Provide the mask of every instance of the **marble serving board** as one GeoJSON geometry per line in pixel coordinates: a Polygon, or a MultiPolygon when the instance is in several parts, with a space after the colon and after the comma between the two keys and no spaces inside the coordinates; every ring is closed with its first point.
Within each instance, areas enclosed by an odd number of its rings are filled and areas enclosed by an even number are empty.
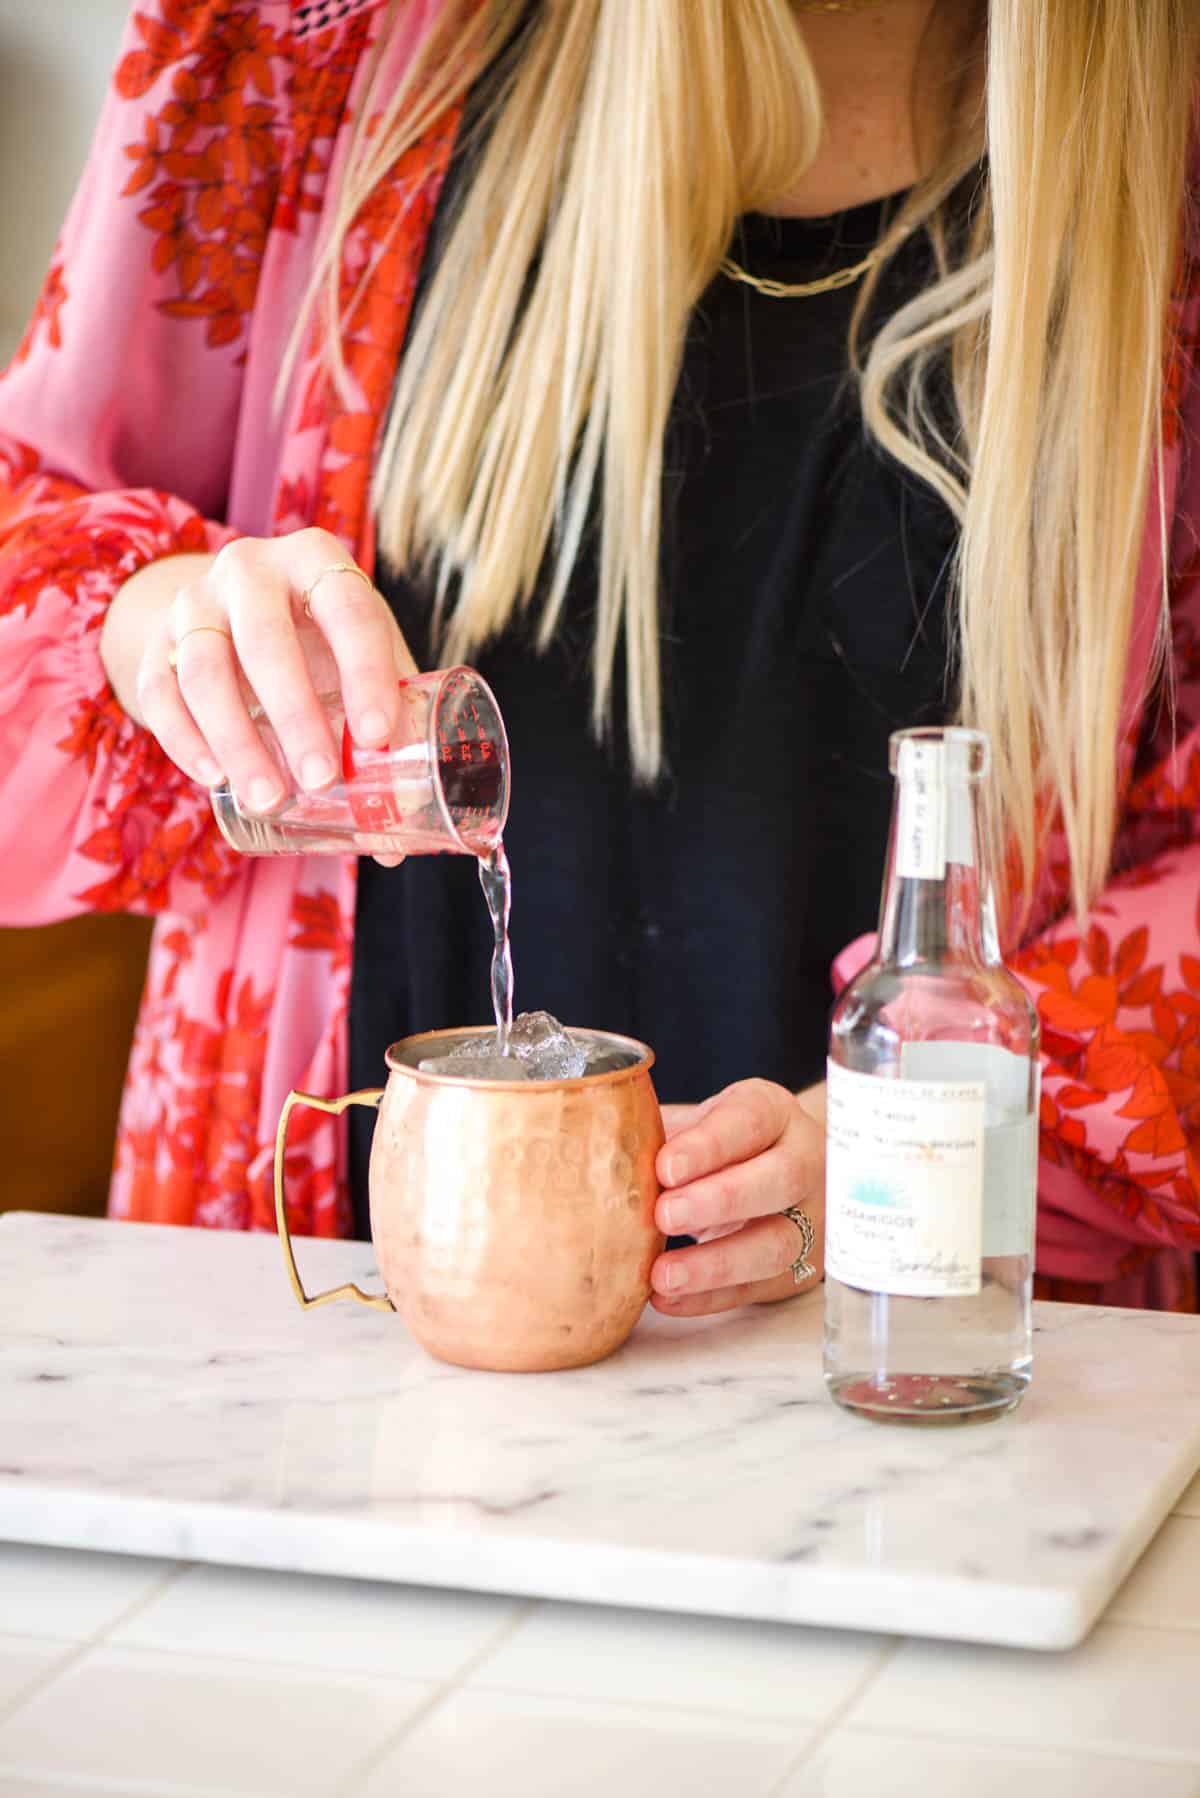
{"type": "MultiPolygon", "coordinates": [[[[0,1219],[0,1538],[345,1576],[1048,1648],[1065,1648],[1083,1637],[1200,1464],[1200,1319],[1069,1306],[1039,1307],[1034,1388],[1017,1414],[979,1428],[912,1431],[864,1423],[834,1408],[820,1382],[821,1296],[701,1321],[646,1316],[622,1352],[593,1368],[544,1376],[471,1373],[430,1360],[393,1316],[345,1303],[303,1313],[291,1296],[276,1239],[16,1213],[0,1219]]],[[[302,1241],[297,1251],[309,1289],[372,1277],[370,1246],[302,1241]]]]}

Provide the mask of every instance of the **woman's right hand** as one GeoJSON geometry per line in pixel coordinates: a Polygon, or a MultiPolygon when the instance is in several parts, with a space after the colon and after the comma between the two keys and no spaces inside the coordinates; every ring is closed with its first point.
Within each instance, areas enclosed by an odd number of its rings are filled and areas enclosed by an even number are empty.
{"type": "Polygon", "coordinates": [[[313,656],[326,661],[329,671],[319,684],[340,687],[352,736],[365,748],[386,744],[399,722],[397,677],[417,670],[388,606],[367,578],[354,572],[326,573],[350,560],[341,541],[326,531],[311,527],[279,538],[234,540],[211,559],[181,558],[150,565],[128,582],[114,600],[100,649],[118,698],[155,736],[184,773],[207,787],[226,777],[247,808],[265,814],[285,797],[279,771],[258,735],[248,708],[257,701],[273,727],[299,786],[318,791],[338,778],[339,751],[317,697],[313,656]],[[305,595],[317,581],[309,612],[321,635],[306,627],[305,595]]]}

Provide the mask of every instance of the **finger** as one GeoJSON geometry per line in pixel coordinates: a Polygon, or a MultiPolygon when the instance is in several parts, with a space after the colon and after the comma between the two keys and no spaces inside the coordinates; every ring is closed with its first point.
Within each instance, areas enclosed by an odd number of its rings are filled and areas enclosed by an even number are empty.
{"type": "Polygon", "coordinates": [[[207,586],[183,588],[172,606],[172,634],[175,645],[175,673],[182,698],[217,762],[222,767],[239,799],[254,813],[268,813],[282,801],[286,790],[283,776],[252,722],[241,686],[234,646],[224,617],[207,586]]]}
{"type": "Polygon", "coordinates": [[[361,573],[327,571],[350,561],[343,546],[328,533],[313,529],[288,540],[300,591],[311,590],[309,608],[336,660],[347,717],[355,740],[367,747],[387,743],[399,724],[400,708],[397,678],[417,672],[415,663],[382,596],[361,573]]]}
{"type": "Polygon", "coordinates": [[[652,1290],[669,1298],[705,1293],[775,1279],[790,1268],[797,1255],[801,1239],[795,1225],[785,1217],[777,1215],[756,1220],[736,1232],[712,1241],[667,1252],[657,1257],[651,1269],[652,1290]]]}
{"type": "Polygon", "coordinates": [[[319,791],[331,785],[339,775],[338,748],[315,689],[299,637],[289,583],[259,554],[254,561],[230,559],[221,565],[219,579],[240,666],[274,731],[285,759],[299,786],[308,791],[319,791]]]}
{"type": "Polygon", "coordinates": [[[387,868],[393,868],[402,864],[407,858],[402,854],[376,854],[371,858],[380,866],[387,868]]]}
{"type": "Polygon", "coordinates": [[[812,1205],[824,1197],[824,1132],[798,1111],[773,1147],[747,1161],[735,1163],[680,1187],[666,1190],[656,1204],[657,1227],[670,1234],[694,1234],[782,1211],[788,1204],[812,1205]]]}
{"type": "Polygon", "coordinates": [[[175,671],[168,664],[169,638],[165,621],[147,645],[137,676],[137,700],[142,719],[172,761],[197,783],[207,787],[219,785],[223,778],[223,771],[184,701],[175,671]]]}
{"type": "Polygon", "coordinates": [[[779,1302],[813,1290],[819,1284],[819,1275],[797,1286],[790,1272],[775,1279],[723,1288],[719,1290],[674,1298],[653,1294],[651,1305],[663,1314],[673,1316],[698,1316],[715,1314],[757,1303],[779,1302]]]}
{"type": "Polygon", "coordinates": [[[694,1104],[666,1104],[660,1107],[666,1136],[668,1139],[690,1125],[696,1118],[701,1108],[694,1104]]]}
{"type": "Polygon", "coordinates": [[[656,1166],[661,1185],[676,1188],[733,1163],[747,1160],[772,1147],[797,1112],[795,1098],[785,1088],[763,1080],[752,1079],[732,1084],[705,1106],[690,1127],[680,1131],[660,1150],[656,1166]]]}

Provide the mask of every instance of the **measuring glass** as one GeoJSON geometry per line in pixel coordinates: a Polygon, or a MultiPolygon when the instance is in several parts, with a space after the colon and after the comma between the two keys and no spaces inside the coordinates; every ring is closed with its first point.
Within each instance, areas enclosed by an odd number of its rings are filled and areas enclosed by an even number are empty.
{"type": "Polygon", "coordinates": [[[285,783],[286,800],[268,815],[251,812],[226,781],[210,792],[214,815],[224,838],[245,854],[489,854],[501,838],[509,803],[510,772],[507,738],[495,696],[477,672],[461,666],[400,680],[401,716],[388,747],[367,749],[352,741],[340,692],[319,695],[341,754],[341,778],[318,793],[300,789],[265,714],[252,708],[256,726],[285,783]]]}

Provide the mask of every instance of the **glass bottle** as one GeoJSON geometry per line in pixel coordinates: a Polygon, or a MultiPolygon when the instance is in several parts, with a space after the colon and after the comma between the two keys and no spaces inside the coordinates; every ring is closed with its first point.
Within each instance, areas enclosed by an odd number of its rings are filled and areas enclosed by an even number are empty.
{"type": "Polygon", "coordinates": [[[866,1417],[920,1424],[995,1418],[1018,1404],[1030,1380],[1039,1071],[1037,1012],[1000,958],[980,816],[980,788],[989,767],[988,739],[980,732],[949,728],[897,732],[890,740],[889,764],[896,781],[876,957],[844,990],[832,1014],[828,1071],[825,1380],[835,1402],[866,1417]]]}

